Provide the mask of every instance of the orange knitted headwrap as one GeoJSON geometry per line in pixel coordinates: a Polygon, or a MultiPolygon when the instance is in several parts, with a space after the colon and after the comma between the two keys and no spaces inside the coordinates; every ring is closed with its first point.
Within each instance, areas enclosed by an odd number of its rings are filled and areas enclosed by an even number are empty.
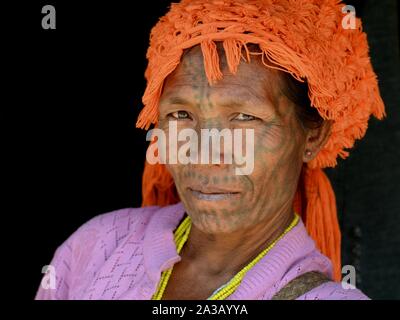
{"type": "MultiPolygon", "coordinates": [[[[230,72],[235,73],[242,58],[250,60],[249,54],[243,57],[243,49],[248,53],[246,43],[257,44],[262,52],[263,61],[266,66],[288,72],[299,81],[307,80],[311,102],[323,119],[332,120],[332,130],[328,141],[318,154],[303,170],[293,207],[301,216],[309,233],[321,251],[333,261],[335,281],[341,279],[340,247],[340,232],[336,210],[335,196],[329,181],[321,168],[336,166],[337,157],[346,158],[349,152],[344,149],[352,147],[355,140],[364,137],[371,114],[380,119],[385,115],[384,106],[379,93],[376,76],[370,63],[366,34],[362,32],[361,22],[357,17],[355,29],[345,29],[342,25],[344,4],[336,0],[183,0],[172,4],[170,10],[152,29],[147,56],[149,62],[145,74],[147,85],[143,98],[144,107],[139,116],[136,127],[148,129],[151,124],[157,124],[159,99],[161,94],[164,80],[177,66],[185,49],[200,44],[204,58],[205,73],[211,85],[222,78],[215,41],[222,42],[230,72]]],[[[152,205],[164,206],[180,201],[173,180],[163,164],[150,165],[146,162],[143,177],[143,206],[152,205]]]]}

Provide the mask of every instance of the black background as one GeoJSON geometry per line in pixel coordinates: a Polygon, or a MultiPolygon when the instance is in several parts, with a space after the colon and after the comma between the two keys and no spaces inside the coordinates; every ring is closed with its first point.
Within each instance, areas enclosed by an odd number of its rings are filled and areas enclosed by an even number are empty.
{"type": "MultiPolygon", "coordinates": [[[[28,299],[32,299],[40,283],[42,266],[49,263],[56,248],[77,228],[95,215],[121,208],[141,206],[141,181],[146,145],[145,132],[135,128],[136,118],[142,106],[141,99],[145,86],[144,73],[146,62],[145,57],[150,29],[167,10],[169,1],[120,2],[114,1],[106,3],[67,1],[30,2],[17,4],[14,11],[3,11],[2,15],[21,20],[7,29],[11,47],[9,60],[4,60],[13,70],[7,82],[18,90],[10,91],[13,100],[6,109],[16,116],[17,122],[8,132],[6,141],[10,143],[16,170],[9,170],[13,178],[8,188],[16,193],[10,214],[15,220],[13,228],[22,231],[8,239],[19,255],[23,254],[24,293],[28,299]],[[56,30],[41,29],[42,5],[53,4],[56,9],[56,30]]],[[[400,138],[399,101],[399,53],[397,0],[375,1],[352,1],[363,22],[369,39],[372,61],[380,82],[381,93],[386,105],[388,118],[382,122],[372,120],[366,137],[355,145],[348,160],[340,161],[336,168],[327,170],[335,189],[343,236],[343,264],[352,264],[357,268],[357,285],[371,298],[400,298],[400,206],[399,199],[400,191],[399,142],[400,138]]]]}

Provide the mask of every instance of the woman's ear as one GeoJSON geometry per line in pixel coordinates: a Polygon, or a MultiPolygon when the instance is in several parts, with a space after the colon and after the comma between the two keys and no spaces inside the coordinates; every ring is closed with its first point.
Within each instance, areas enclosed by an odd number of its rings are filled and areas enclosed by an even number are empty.
{"type": "Polygon", "coordinates": [[[332,125],[332,121],[328,120],[324,120],[318,128],[308,129],[306,136],[306,140],[304,152],[303,157],[303,162],[308,162],[314,159],[320,150],[325,144],[328,140],[330,136],[332,125]]]}

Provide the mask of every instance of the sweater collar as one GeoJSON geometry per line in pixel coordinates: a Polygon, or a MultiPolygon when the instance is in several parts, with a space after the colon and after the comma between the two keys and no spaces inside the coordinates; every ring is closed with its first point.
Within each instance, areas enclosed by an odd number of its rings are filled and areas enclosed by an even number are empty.
{"type": "Polygon", "coordinates": [[[325,273],[328,277],[332,276],[330,261],[317,250],[314,242],[307,232],[303,223],[300,219],[296,226],[277,242],[273,248],[255,265],[246,273],[242,280],[240,285],[232,295],[227,298],[231,300],[259,299],[264,295],[269,295],[269,299],[286,284],[293,279],[298,276],[309,271],[319,271],[325,273]]]}
{"type": "Polygon", "coordinates": [[[149,277],[154,283],[158,284],[162,271],[166,270],[172,267],[176,263],[182,259],[178,254],[174,239],[174,231],[185,214],[185,209],[181,201],[179,203],[165,207],[163,207],[156,211],[149,222],[144,238],[144,250],[143,250],[145,269],[149,277]]]}

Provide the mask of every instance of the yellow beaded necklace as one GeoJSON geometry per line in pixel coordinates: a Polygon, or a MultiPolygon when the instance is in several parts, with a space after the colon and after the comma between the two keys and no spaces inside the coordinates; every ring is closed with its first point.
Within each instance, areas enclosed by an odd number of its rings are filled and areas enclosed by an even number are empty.
{"type": "MultiPolygon", "coordinates": [[[[234,292],[240,284],[245,274],[271,250],[280,239],[294,227],[295,227],[299,220],[299,217],[296,213],[292,222],[278,238],[274,241],[265,249],[254,259],[234,276],[226,285],[222,287],[211,295],[207,300],[224,300],[234,292]]],[[[174,239],[177,247],[177,251],[179,254],[183,246],[187,240],[191,227],[191,220],[189,216],[186,216],[182,223],[178,227],[174,233],[174,239]]],[[[152,300],[161,300],[169,279],[172,273],[173,267],[169,268],[171,269],[166,270],[162,273],[161,277],[156,293],[153,295],[152,300]]]]}

